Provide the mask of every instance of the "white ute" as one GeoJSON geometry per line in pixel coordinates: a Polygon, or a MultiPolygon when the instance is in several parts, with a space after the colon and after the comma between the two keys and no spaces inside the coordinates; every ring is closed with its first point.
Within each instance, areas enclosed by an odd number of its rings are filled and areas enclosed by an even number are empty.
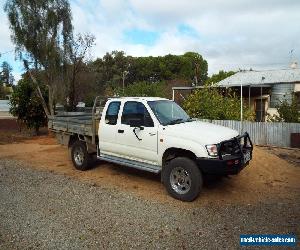
{"type": "Polygon", "coordinates": [[[204,174],[210,174],[223,175],[236,174],[247,165],[252,158],[252,143],[248,134],[239,135],[237,131],[221,126],[195,120],[190,118],[182,108],[174,102],[167,99],[151,97],[127,97],[125,98],[108,98],[101,113],[97,108],[98,98],[96,98],[93,110],[91,115],[79,113],[67,113],[49,117],[49,129],[56,133],[60,143],[70,146],[72,160],[76,169],[85,170],[90,168],[90,160],[94,154],[98,159],[159,174],[161,172],[161,179],[171,197],[185,201],[193,201],[198,195],[202,187],[204,174]]]}

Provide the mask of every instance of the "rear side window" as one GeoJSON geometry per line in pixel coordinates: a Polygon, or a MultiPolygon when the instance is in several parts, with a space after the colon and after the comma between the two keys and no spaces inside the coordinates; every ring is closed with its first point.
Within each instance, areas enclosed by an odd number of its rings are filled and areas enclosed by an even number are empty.
{"type": "Polygon", "coordinates": [[[105,123],[111,125],[116,125],[117,123],[118,115],[120,107],[121,102],[117,101],[119,102],[111,102],[108,107],[105,118],[105,123]]]}
{"type": "Polygon", "coordinates": [[[133,101],[129,101],[125,103],[123,110],[121,121],[122,124],[130,125],[130,121],[133,120],[138,120],[142,121],[143,126],[148,127],[153,127],[154,125],[153,121],[149,113],[143,103],[133,101]]]}

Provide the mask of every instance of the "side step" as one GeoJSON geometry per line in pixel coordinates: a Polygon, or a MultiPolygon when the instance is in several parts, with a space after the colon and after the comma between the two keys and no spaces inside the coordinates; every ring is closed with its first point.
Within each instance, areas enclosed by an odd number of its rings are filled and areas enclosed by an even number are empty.
{"type": "Polygon", "coordinates": [[[99,156],[97,157],[98,159],[113,163],[130,167],[137,169],[154,173],[160,173],[161,169],[162,168],[158,165],[154,165],[146,163],[144,163],[132,160],[126,159],[121,158],[109,155],[104,154],[100,154],[100,158],[99,156]]]}

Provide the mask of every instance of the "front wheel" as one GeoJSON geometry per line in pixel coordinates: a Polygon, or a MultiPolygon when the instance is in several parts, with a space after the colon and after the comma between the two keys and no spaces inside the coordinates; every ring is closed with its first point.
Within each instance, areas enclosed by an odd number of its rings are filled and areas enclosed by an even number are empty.
{"type": "Polygon", "coordinates": [[[83,171],[90,169],[90,162],[91,157],[88,153],[87,150],[86,143],[82,141],[77,141],[72,145],[71,152],[71,156],[73,164],[74,165],[76,169],[83,171]]]}
{"type": "Polygon", "coordinates": [[[199,194],[201,190],[203,183],[202,176],[201,172],[194,161],[188,158],[182,157],[178,157],[171,160],[165,167],[163,171],[163,182],[169,194],[173,197],[180,200],[185,201],[193,201],[199,194]]]}

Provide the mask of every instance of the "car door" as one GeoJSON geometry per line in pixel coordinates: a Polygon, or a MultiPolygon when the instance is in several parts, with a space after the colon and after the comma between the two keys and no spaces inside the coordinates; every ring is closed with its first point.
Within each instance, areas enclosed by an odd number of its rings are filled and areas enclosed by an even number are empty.
{"type": "Polygon", "coordinates": [[[118,125],[117,126],[119,113],[121,102],[119,101],[111,101],[108,105],[108,106],[105,112],[105,117],[103,113],[100,123],[99,138],[99,144],[100,152],[104,154],[110,154],[108,155],[116,154],[117,152],[115,143],[117,135],[118,125]]]}
{"type": "Polygon", "coordinates": [[[156,165],[158,161],[157,144],[157,133],[158,127],[154,123],[151,117],[149,112],[146,107],[142,102],[136,101],[126,101],[123,106],[122,114],[121,118],[121,122],[118,127],[118,135],[115,142],[119,144],[117,147],[122,157],[129,159],[148,163],[156,165]],[[142,129],[136,128],[130,126],[130,121],[137,120],[141,121],[142,129]]]}

